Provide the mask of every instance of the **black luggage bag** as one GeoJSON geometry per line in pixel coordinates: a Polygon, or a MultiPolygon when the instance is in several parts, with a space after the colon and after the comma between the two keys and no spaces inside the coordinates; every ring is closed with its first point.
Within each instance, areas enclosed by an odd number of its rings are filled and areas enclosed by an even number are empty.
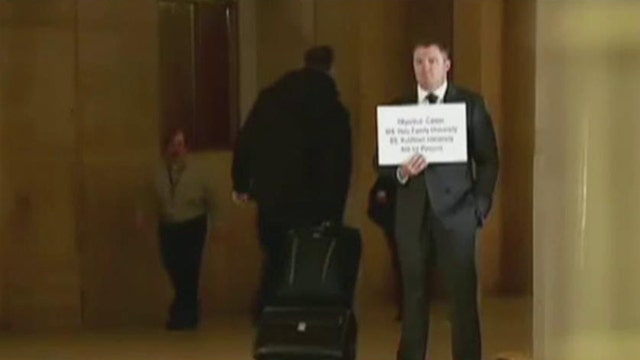
{"type": "Polygon", "coordinates": [[[285,244],[286,253],[281,264],[275,264],[270,284],[268,301],[259,322],[254,347],[254,358],[260,360],[355,360],[357,343],[357,323],[353,310],[354,300],[361,255],[361,237],[357,229],[336,225],[326,224],[321,226],[296,229],[289,232],[285,244]]]}
{"type": "Polygon", "coordinates": [[[254,357],[258,360],[355,360],[356,350],[357,325],[353,313],[350,309],[322,307],[315,308],[305,307],[268,307],[262,314],[254,347],[254,357]]]}
{"type": "Polygon", "coordinates": [[[285,255],[279,264],[274,264],[274,270],[271,275],[269,294],[266,305],[275,306],[331,306],[352,308],[361,256],[361,238],[358,229],[338,225],[326,224],[321,226],[295,229],[289,232],[285,241],[285,255]]]}

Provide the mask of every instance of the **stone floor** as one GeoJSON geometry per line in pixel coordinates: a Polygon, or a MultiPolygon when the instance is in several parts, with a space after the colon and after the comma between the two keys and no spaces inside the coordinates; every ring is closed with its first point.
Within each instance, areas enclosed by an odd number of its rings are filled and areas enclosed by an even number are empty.
{"type": "MultiPolygon", "coordinates": [[[[181,333],[167,332],[160,329],[105,331],[96,331],[76,333],[42,334],[0,334],[0,359],[5,360],[41,359],[45,360],[147,360],[181,359],[190,360],[250,360],[253,331],[248,318],[235,315],[228,315],[202,326],[198,331],[181,333]]],[[[531,330],[531,299],[489,298],[483,300],[482,321],[485,356],[488,360],[499,358],[499,354],[511,356],[517,360],[529,358],[532,351],[531,330]]],[[[379,306],[359,309],[360,332],[358,360],[391,360],[395,358],[400,326],[395,320],[392,308],[379,306]]],[[[429,360],[450,360],[449,339],[449,327],[444,304],[436,303],[433,308],[429,360]]]]}

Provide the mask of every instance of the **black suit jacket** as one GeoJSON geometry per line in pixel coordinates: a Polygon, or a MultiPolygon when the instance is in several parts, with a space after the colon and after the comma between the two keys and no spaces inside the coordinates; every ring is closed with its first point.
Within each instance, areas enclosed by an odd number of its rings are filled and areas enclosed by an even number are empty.
{"type": "MultiPolygon", "coordinates": [[[[468,163],[430,164],[423,173],[410,179],[406,184],[400,184],[396,178],[396,166],[388,167],[378,167],[379,176],[395,184],[395,234],[399,241],[420,234],[422,222],[424,218],[427,192],[433,212],[443,223],[449,229],[466,235],[474,232],[477,228],[482,226],[491,208],[494,189],[496,184],[498,171],[498,154],[495,134],[491,118],[480,95],[449,83],[443,102],[448,103],[466,103],[468,163]]],[[[402,99],[399,103],[417,103],[417,94],[402,99]]]]}
{"type": "Polygon", "coordinates": [[[262,216],[288,223],[307,223],[329,220],[341,222],[345,206],[351,176],[351,132],[349,114],[339,99],[339,94],[332,78],[322,71],[306,68],[288,73],[260,93],[237,139],[232,166],[233,190],[243,193],[250,193],[257,202],[262,216]]]}

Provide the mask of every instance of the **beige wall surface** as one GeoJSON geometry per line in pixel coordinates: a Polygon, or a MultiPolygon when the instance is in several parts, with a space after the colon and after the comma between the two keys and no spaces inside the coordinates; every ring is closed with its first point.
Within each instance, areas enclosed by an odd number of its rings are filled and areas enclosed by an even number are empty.
{"type": "Polygon", "coordinates": [[[604,2],[539,2],[537,6],[536,123],[534,214],[534,335],[536,359],[554,360],[627,359],[638,358],[640,337],[640,284],[637,280],[640,224],[637,218],[640,213],[640,171],[637,144],[640,137],[640,124],[636,118],[640,110],[638,99],[640,92],[640,39],[638,35],[639,3],[626,1],[604,2]]]}
{"type": "Polygon", "coordinates": [[[6,328],[43,328],[76,326],[80,321],[80,285],[79,258],[75,241],[77,234],[75,203],[78,165],[74,105],[75,101],[74,64],[75,35],[73,26],[74,2],[69,0],[56,0],[43,4],[31,2],[4,2],[0,4],[0,52],[2,56],[2,77],[0,97],[0,149],[2,185],[1,253],[2,279],[2,325],[6,328]]]}

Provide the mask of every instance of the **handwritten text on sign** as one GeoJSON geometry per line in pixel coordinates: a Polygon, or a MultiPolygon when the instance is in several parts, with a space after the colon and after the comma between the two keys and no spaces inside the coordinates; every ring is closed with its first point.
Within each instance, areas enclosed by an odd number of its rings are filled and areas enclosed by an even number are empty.
{"type": "Polygon", "coordinates": [[[423,105],[378,106],[377,111],[378,143],[378,161],[380,165],[398,165],[407,161],[413,154],[420,153],[426,157],[429,163],[444,163],[467,162],[467,154],[466,104],[462,103],[447,103],[449,104],[423,105]]]}

